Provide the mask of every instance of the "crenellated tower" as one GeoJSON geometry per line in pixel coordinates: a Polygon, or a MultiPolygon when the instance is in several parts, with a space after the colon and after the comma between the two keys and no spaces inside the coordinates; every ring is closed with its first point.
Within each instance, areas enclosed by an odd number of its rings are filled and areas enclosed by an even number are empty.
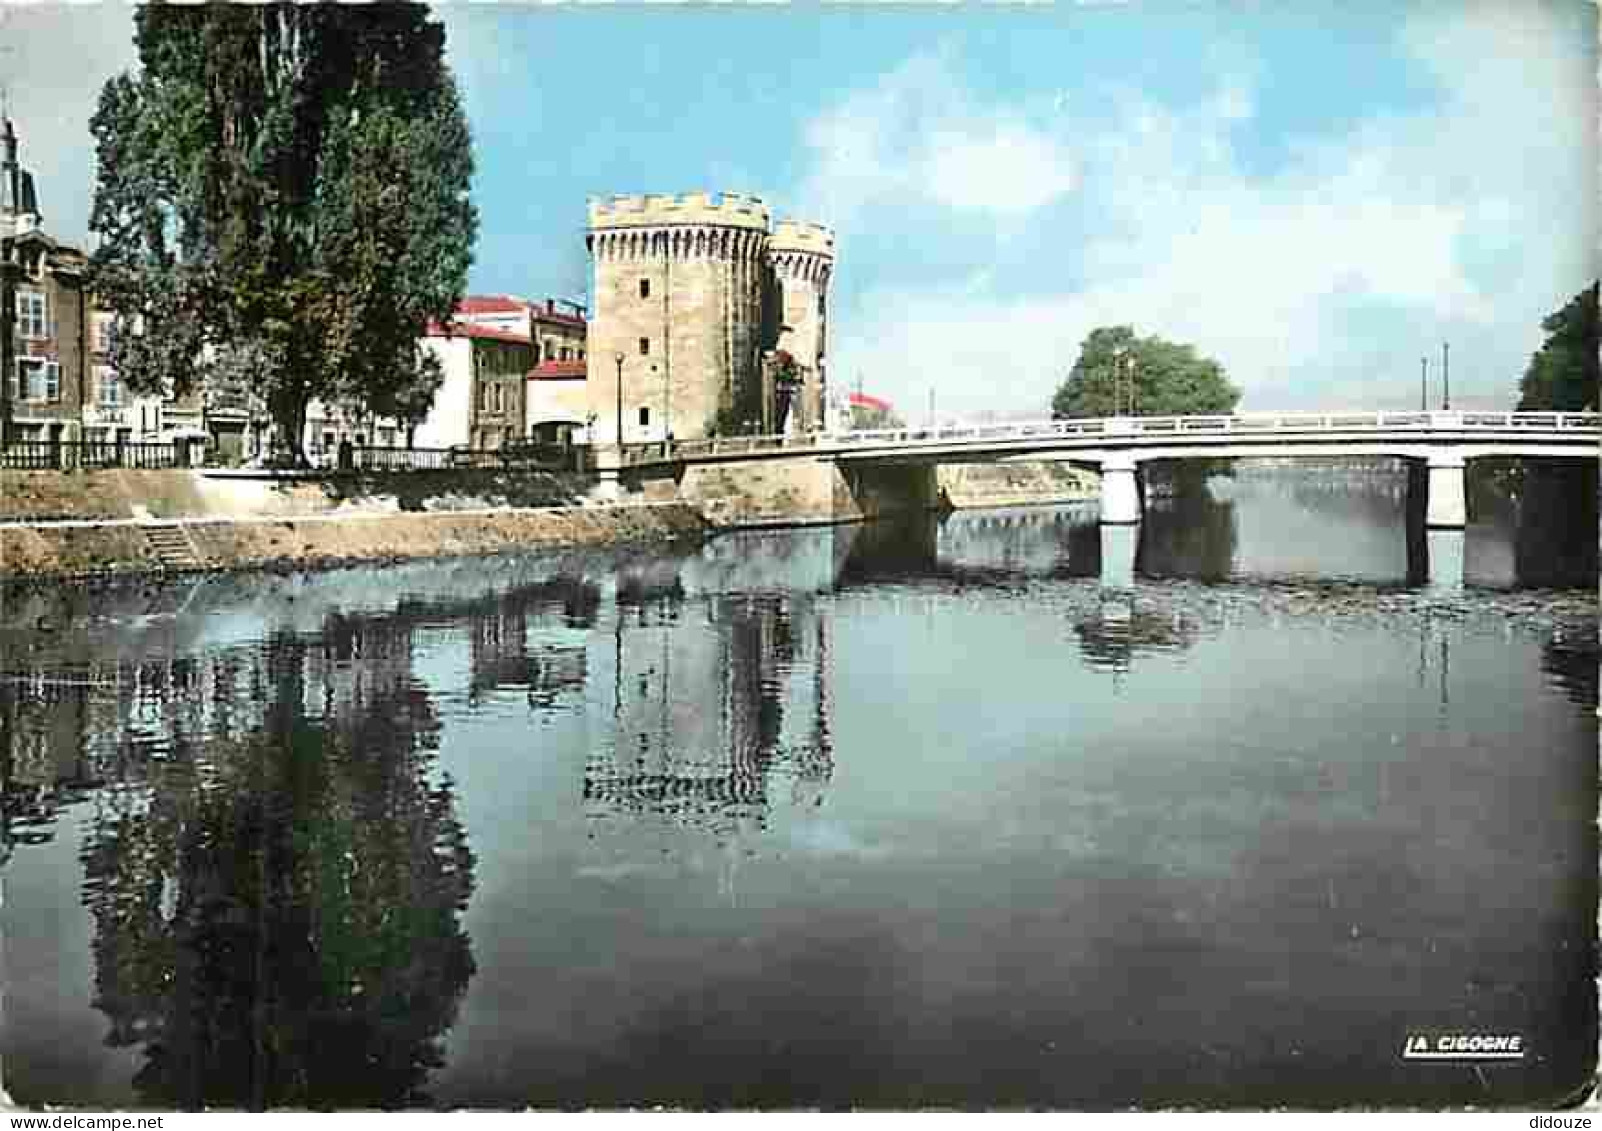
{"type": "Polygon", "coordinates": [[[828,319],[828,287],[834,263],[834,236],[831,230],[820,225],[784,219],[775,226],[768,242],[767,257],[771,272],[775,306],[780,323],[776,347],[792,356],[800,367],[801,384],[790,410],[789,429],[803,431],[823,427],[827,395],[826,362],[828,319]]]}
{"type": "Polygon", "coordinates": [[[622,435],[625,442],[706,437],[715,426],[729,430],[760,384],[760,332],[770,214],[760,198],[736,194],[691,193],[684,195],[621,196],[590,202],[587,241],[594,268],[587,374],[596,442],[616,443],[619,370],[622,384],[622,435]]]}
{"type": "Polygon", "coordinates": [[[670,433],[678,440],[779,427],[788,406],[787,427],[794,431],[823,427],[826,398],[827,293],[834,262],[834,233],[816,224],[783,219],[769,230],[769,209],[759,198],[738,193],[623,196],[589,202],[587,242],[594,270],[587,376],[595,442],[608,445],[617,441],[620,368],[624,442],[658,441],[670,433]],[[778,350],[786,352],[798,363],[799,388],[782,392],[775,387],[778,350]]]}

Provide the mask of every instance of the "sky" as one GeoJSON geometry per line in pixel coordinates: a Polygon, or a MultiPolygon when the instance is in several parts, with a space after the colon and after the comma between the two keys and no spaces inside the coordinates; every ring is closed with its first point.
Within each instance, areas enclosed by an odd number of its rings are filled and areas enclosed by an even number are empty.
{"type": "MultiPolygon", "coordinates": [[[[1080,3],[814,4],[440,4],[474,136],[479,227],[472,292],[577,297],[586,292],[585,200],[616,193],[749,192],[764,197],[777,214],[831,224],[838,236],[831,299],[830,379],[892,400],[908,418],[1001,415],[1042,415],[1093,327],[1119,324],[1185,343],[1218,360],[1244,392],[1241,410],[1418,407],[1421,357],[1429,357],[1430,403],[1439,402],[1443,343],[1449,343],[1453,407],[1509,408],[1544,318],[1597,276],[1597,13],[1587,0],[1394,1],[1386,0],[1086,0],[1080,3]]],[[[51,233],[84,242],[95,164],[87,123],[104,80],[135,64],[128,7],[0,4],[0,71],[51,233]]]]}

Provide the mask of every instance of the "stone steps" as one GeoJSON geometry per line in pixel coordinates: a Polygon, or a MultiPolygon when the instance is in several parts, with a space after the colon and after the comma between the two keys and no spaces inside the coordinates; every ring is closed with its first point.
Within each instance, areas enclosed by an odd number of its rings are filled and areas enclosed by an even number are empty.
{"type": "Polygon", "coordinates": [[[202,568],[197,552],[185,528],[180,524],[166,525],[151,525],[143,528],[147,542],[165,570],[196,570],[202,568]]]}

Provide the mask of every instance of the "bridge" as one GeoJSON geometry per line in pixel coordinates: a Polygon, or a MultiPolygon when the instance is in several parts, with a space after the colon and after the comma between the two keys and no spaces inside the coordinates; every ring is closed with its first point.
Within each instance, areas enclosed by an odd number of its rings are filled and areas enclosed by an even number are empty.
{"type": "Polygon", "coordinates": [[[1101,474],[1101,523],[1130,524],[1140,520],[1142,494],[1137,479],[1140,464],[1159,460],[1384,456],[1410,461],[1410,480],[1427,490],[1426,524],[1436,528],[1461,528],[1467,521],[1465,470],[1471,460],[1489,457],[1597,459],[1602,435],[1602,413],[1442,411],[1355,411],[1351,412],[1263,412],[1228,415],[1089,418],[1001,424],[959,424],[864,431],[688,440],[597,450],[597,469],[604,485],[626,475],[671,474],[680,479],[688,468],[802,459],[833,464],[859,478],[876,470],[929,468],[942,463],[1060,460],[1097,468],[1101,474]]]}

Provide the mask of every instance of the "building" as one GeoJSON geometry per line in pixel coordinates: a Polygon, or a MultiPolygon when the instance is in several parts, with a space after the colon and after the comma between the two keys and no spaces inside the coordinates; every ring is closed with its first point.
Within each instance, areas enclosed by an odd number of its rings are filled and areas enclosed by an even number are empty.
{"type": "Polygon", "coordinates": [[[758,197],[693,193],[685,195],[622,196],[590,202],[587,241],[594,272],[588,358],[589,411],[595,415],[595,439],[601,443],[634,442],[760,431],[822,428],[827,395],[827,293],[834,260],[832,231],[817,225],[785,220],[770,229],[769,209],[758,197]]]}
{"type": "Polygon", "coordinates": [[[542,442],[555,443],[572,437],[574,430],[586,425],[588,410],[586,373],[587,317],[584,305],[551,297],[538,302],[507,295],[465,297],[457,308],[457,321],[527,336],[534,361],[526,376],[522,436],[542,442]]]}
{"type": "Polygon", "coordinates": [[[20,166],[18,141],[10,119],[0,120],[0,283],[4,292],[0,312],[0,426],[6,440],[76,440],[82,438],[85,405],[92,393],[86,388],[89,306],[84,286],[87,260],[81,250],[57,242],[44,232],[34,178],[20,166]]]}
{"type": "Polygon", "coordinates": [[[526,434],[529,439],[542,443],[558,443],[572,438],[575,430],[589,425],[589,399],[586,361],[578,359],[540,361],[527,375],[526,418],[526,434]]]}
{"type": "Polygon", "coordinates": [[[528,335],[533,347],[535,366],[547,361],[583,361],[585,356],[588,323],[585,307],[579,303],[551,298],[536,302],[514,296],[466,296],[457,307],[457,320],[528,335]]]}
{"type": "Polygon", "coordinates": [[[476,449],[496,449],[525,436],[527,412],[526,397],[527,376],[533,365],[533,345],[527,333],[458,319],[448,326],[431,323],[420,345],[439,359],[445,376],[428,416],[416,429],[412,444],[424,448],[470,447],[476,449]]]}

